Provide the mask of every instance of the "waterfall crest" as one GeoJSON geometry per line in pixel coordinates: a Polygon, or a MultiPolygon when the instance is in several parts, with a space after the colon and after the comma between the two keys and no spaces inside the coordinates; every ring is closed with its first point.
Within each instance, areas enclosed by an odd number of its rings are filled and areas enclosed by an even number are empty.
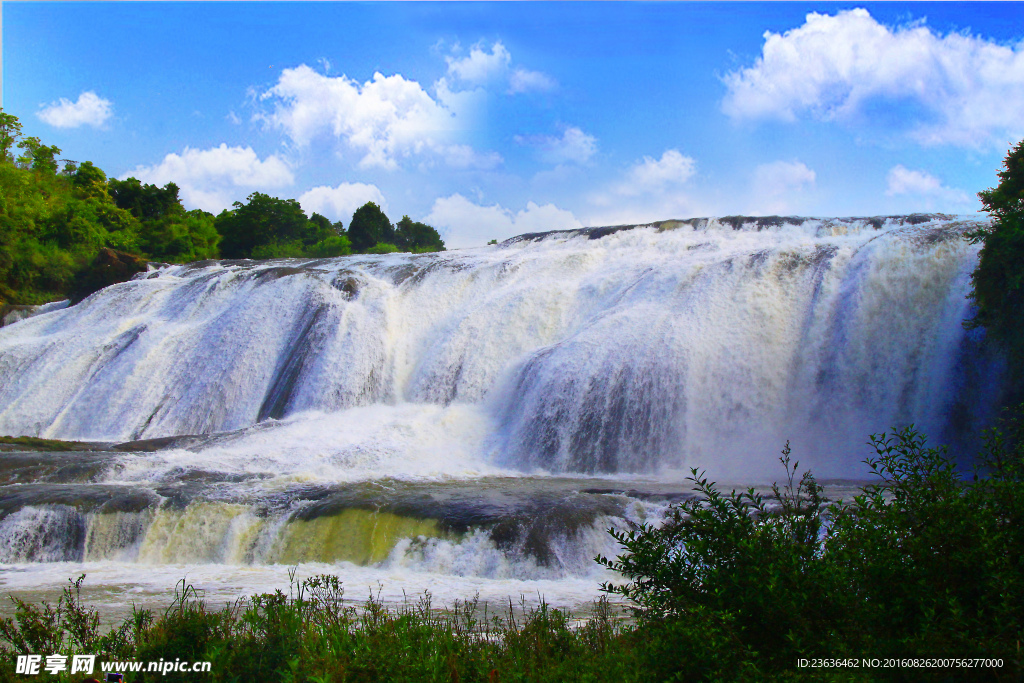
{"type": "Polygon", "coordinates": [[[270,473],[342,479],[355,468],[369,476],[501,470],[598,473],[646,473],[712,465],[737,478],[775,471],[773,455],[788,438],[805,462],[826,476],[844,476],[856,470],[867,434],[914,422],[937,441],[984,421],[998,389],[998,365],[961,326],[970,311],[967,295],[979,248],[962,238],[978,222],[942,215],[879,219],[703,219],[520,236],[497,246],[422,255],[351,256],[336,259],[214,262],[162,267],[97,293],[75,306],[46,312],[0,329],[0,433],[114,442],[182,435],[222,435],[193,450],[227,472],[261,466],[270,473]]]}

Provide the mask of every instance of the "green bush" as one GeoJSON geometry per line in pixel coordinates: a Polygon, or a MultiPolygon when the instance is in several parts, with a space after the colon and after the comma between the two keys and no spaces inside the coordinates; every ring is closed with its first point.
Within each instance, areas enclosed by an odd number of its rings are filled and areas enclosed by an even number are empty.
{"type": "Polygon", "coordinates": [[[663,526],[642,525],[625,532],[611,532],[627,551],[613,561],[600,556],[597,561],[632,580],[624,585],[606,584],[602,589],[628,598],[639,606],[637,614],[640,623],[675,645],[666,646],[682,653],[674,662],[680,671],[704,670],[710,660],[736,674],[749,659],[779,670],[792,668],[797,657],[827,652],[836,657],[848,655],[835,645],[845,601],[835,573],[822,561],[820,537],[826,526],[822,490],[809,472],[796,481],[797,463],[791,464],[788,443],[781,459],[789,478],[785,487],[772,487],[777,510],[756,491],[724,493],[695,469],[691,478],[699,495],[671,508],[663,526]],[[708,645],[720,653],[713,661],[706,658],[708,645]]]}
{"type": "Polygon", "coordinates": [[[273,241],[255,247],[251,252],[248,257],[254,259],[291,258],[299,258],[306,255],[302,243],[296,240],[283,242],[273,241]]]}
{"type": "Polygon", "coordinates": [[[825,543],[825,560],[843,576],[865,647],[879,656],[928,657],[942,655],[1015,657],[1015,642],[1022,634],[1017,606],[1024,604],[1019,559],[1006,552],[1014,547],[1013,538],[1021,520],[1018,508],[1015,518],[994,491],[1011,492],[1006,500],[1024,501],[1019,475],[1022,452],[1006,449],[990,435],[984,462],[993,468],[988,477],[965,483],[944,450],[927,448],[923,437],[910,427],[887,436],[872,437],[877,456],[868,461],[872,471],[883,483],[869,487],[850,504],[833,509],[834,522],[825,543]]]}
{"type": "MultiPolygon", "coordinates": [[[[924,437],[912,427],[870,437],[875,454],[866,461],[879,483],[869,486],[851,502],[828,504],[810,472],[797,481],[787,445],[782,458],[789,480],[783,488],[773,487],[772,505],[752,490],[724,494],[695,469],[692,476],[698,496],[673,507],[664,526],[639,525],[626,532],[612,532],[625,550],[615,561],[600,557],[597,561],[629,578],[625,585],[604,585],[604,590],[634,600],[640,630],[650,634],[645,662],[663,678],[754,678],[791,674],[797,658],[1002,657],[1005,667],[997,674],[1012,677],[1021,673],[1024,533],[1024,440],[1019,418],[1009,420],[1009,437],[996,430],[987,433],[980,474],[965,482],[944,450],[927,448],[924,437]]],[[[960,670],[958,679],[984,679],[993,675],[993,670],[960,670]]],[[[913,678],[930,673],[915,670],[913,678]]]]}
{"type": "Polygon", "coordinates": [[[346,235],[335,235],[326,238],[316,243],[307,250],[307,255],[317,258],[328,258],[348,255],[352,253],[351,243],[346,235]]]}

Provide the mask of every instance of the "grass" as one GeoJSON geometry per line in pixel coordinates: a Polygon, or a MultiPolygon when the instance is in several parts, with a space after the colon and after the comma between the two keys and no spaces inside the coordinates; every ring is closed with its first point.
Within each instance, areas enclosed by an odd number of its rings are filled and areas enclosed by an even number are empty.
{"type": "MultiPolygon", "coordinates": [[[[507,609],[496,615],[475,600],[457,603],[449,609],[435,610],[427,593],[411,604],[389,607],[372,595],[359,609],[345,602],[342,583],[336,576],[320,575],[293,585],[288,595],[280,591],[240,601],[219,610],[211,610],[194,588],[180,581],[172,604],[161,615],[139,610],[117,627],[101,634],[98,613],[84,606],[78,595],[83,578],[69,584],[57,605],[31,605],[15,598],[16,617],[0,620],[0,638],[8,642],[0,669],[1,681],[26,680],[13,672],[15,653],[98,654],[97,662],[115,660],[158,661],[211,661],[210,674],[129,672],[125,681],[178,680],[244,681],[259,680],[327,682],[336,681],[640,681],[635,653],[640,642],[634,628],[616,617],[606,598],[596,601],[592,616],[581,625],[567,612],[541,603],[537,608],[507,609]]],[[[40,674],[44,678],[67,682],[82,678],[63,672],[55,676],[40,674]]]]}

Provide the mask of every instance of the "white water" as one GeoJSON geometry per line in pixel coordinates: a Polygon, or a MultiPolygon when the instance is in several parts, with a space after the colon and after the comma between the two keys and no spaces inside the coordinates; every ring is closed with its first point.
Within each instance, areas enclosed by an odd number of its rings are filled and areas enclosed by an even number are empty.
{"type": "MultiPolygon", "coordinates": [[[[798,460],[823,477],[860,478],[867,434],[915,422],[937,443],[974,430],[987,419],[998,390],[998,368],[962,328],[977,249],[959,236],[972,222],[938,217],[921,224],[891,219],[879,228],[865,220],[813,220],[739,230],[713,219],[619,231],[612,234],[568,233],[443,254],[367,256],[315,261],[236,262],[160,268],[135,281],[108,288],[73,307],[41,314],[0,329],[0,433],[111,442],[190,434],[212,436],[159,452],[112,454],[69,494],[46,489],[0,511],[0,561],[15,569],[58,560],[174,567],[182,562],[255,567],[292,562],[349,562],[337,552],[331,557],[286,539],[315,497],[306,490],[370,482],[418,482],[434,497],[446,482],[542,480],[555,474],[599,475],[612,482],[679,481],[689,467],[705,467],[715,476],[750,483],[778,477],[777,453],[788,439],[798,460]],[[153,498],[135,508],[83,509],[82,497],[99,486],[153,498]],[[63,544],[26,531],[64,525],[63,544]]],[[[586,523],[559,537],[557,514],[544,533],[543,560],[513,543],[498,547],[491,538],[496,517],[452,531],[444,510],[399,511],[387,541],[352,541],[376,546],[357,562],[379,570],[498,581],[588,581],[593,587],[603,575],[589,559],[611,551],[604,528],[634,514],[657,514],[660,505],[629,497],[637,511],[606,514],[588,498],[586,523]],[[438,534],[423,533],[422,520],[441,520],[438,534]]],[[[318,521],[310,536],[340,533],[318,521]]],[[[319,518],[332,519],[352,506],[345,502],[319,518]]],[[[382,494],[376,509],[390,511],[391,499],[382,494]]]]}

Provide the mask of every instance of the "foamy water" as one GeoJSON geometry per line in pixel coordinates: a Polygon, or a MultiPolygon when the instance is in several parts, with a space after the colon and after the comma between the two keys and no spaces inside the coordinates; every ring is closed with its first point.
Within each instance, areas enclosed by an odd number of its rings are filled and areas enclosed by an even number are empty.
{"type": "Polygon", "coordinates": [[[971,313],[967,293],[978,250],[961,237],[976,221],[933,216],[884,219],[786,219],[736,224],[711,218],[619,230],[590,230],[518,238],[497,246],[424,255],[399,254],[312,260],[214,262],[164,267],[99,292],[76,306],[51,310],[0,329],[0,433],[111,443],[190,435],[161,449],[42,455],[0,454],[0,589],[47,592],[84,570],[111,605],[125,605],[132,594],[166,593],[186,573],[219,598],[287,586],[287,571],[340,574],[358,598],[379,582],[386,596],[428,588],[440,599],[544,594],[553,604],[589,602],[607,575],[592,558],[617,552],[606,529],[656,519],[688,489],[683,479],[691,466],[734,482],[768,482],[781,476],[777,454],[789,439],[796,459],[824,478],[862,478],[867,435],[914,422],[933,441],[963,446],[991,416],[1002,367],[961,324],[971,313]]]}

